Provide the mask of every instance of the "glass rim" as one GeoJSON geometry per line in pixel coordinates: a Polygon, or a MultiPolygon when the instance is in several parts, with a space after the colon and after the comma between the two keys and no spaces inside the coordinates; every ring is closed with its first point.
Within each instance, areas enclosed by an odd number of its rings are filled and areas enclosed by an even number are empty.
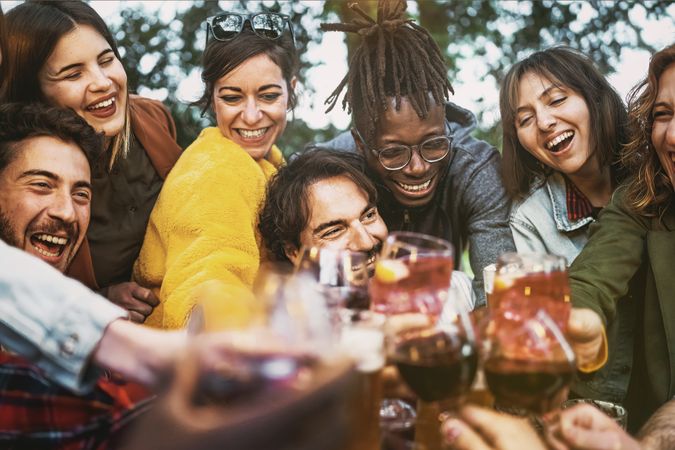
{"type": "Polygon", "coordinates": [[[450,257],[454,256],[454,246],[447,240],[423,233],[411,231],[393,231],[388,235],[383,244],[383,251],[386,245],[391,245],[395,243],[399,243],[398,247],[410,250],[423,248],[436,253],[448,253],[450,257]],[[421,247],[405,240],[400,240],[399,237],[423,240],[428,242],[432,242],[441,248],[421,247]]]}

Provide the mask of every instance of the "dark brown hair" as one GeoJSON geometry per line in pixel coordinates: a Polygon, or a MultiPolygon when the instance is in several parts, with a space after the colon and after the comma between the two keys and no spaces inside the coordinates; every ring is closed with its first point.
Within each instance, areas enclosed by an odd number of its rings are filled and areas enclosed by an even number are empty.
{"type": "MultiPolygon", "coordinates": [[[[79,25],[90,26],[105,39],[118,59],[120,55],[113,37],[102,19],[91,6],[81,1],[66,1],[60,2],[40,0],[32,0],[21,4],[7,12],[5,23],[6,27],[6,45],[7,53],[3,55],[3,64],[7,69],[4,89],[0,94],[0,102],[27,102],[44,101],[38,77],[39,73],[62,37],[71,32],[79,25]]],[[[130,126],[128,106],[128,100],[124,129],[113,139],[110,166],[118,155],[126,155],[129,146],[130,126]]]]}
{"type": "Polygon", "coordinates": [[[6,28],[4,22],[4,15],[0,3],[0,102],[3,97],[3,94],[5,83],[7,69],[7,65],[2,63],[7,54],[6,47],[6,28]]]}
{"type": "Polygon", "coordinates": [[[288,108],[293,110],[297,101],[296,95],[292,87],[291,82],[296,75],[299,63],[297,53],[291,37],[284,34],[278,39],[272,40],[261,37],[254,33],[247,22],[241,32],[233,39],[226,41],[219,41],[215,39],[210,39],[203,54],[203,69],[201,78],[205,86],[203,96],[192,104],[201,108],[202,115],[211,109],[214,87],[217,81],[250,58],[262,54],[266,55],[281,69],[282,75],[287,84],[289,97],[288,108]]]}
{"type": "Polygon", "coordinates": [[[377,191],[371,180],[365,173],[365,161],[360,154],[326,149],[316,149],[308,151],[294,159],[287,165],[280,168],[268,185],[265,203],[259,215],[259,223],[258,228],[269,257],[277,261],[289,261],[284,250],[289,247],[300,249],[300,235],[309,223],[310,213],[308,202],[309,188],[315,183],[333,177],[344,176],[350,179],[367,195],[369,202],[376,205],[377,191]]]}
{"type": "Polygon", "coordinates": [[[630,123],[630,139],[625,148],[622,160],[626,166],[630,175],[626,190],[626,200],[628,204],[636,213],[646,216],[657,216],[661,214],[668,202],[675,198],[673,194],[673,187],[659,159],[653,144],[651,136],[654,119],[652,110],[658,94],[659,86],[659,79],[663,73],[671,64],[675,64],[675,43],[654,54],[651,58],[646,78],[633,88],[629,94],[628,107],[630,123]]]}
{"type": "Polygon", "coordinates": [[[600,167],[612,166],[613,180],[621,177],[617,165],[622,145],[626,142],[627,113],[621,98],[588,57],[577,51],[567,47],[553,47],[533,54],[512,66],[502,81],[500,92],[500,110],[503,134],[502,173],[504,184],[508,194],[513,198],[520,198],[527,195],[537,178],[544,180],[553,170],[542,164],[523,147],[518,139],[516,126],[520,79],[526,74],[533,73],[546,78],[553,83],[571,90],[582,96],[589,111],[589,121],[591,156],[597,158],[600,167]]]}
{"type": "Polygon", "coordinates": [[[401,97],[406,96],[420,118],[425,118],[433,105],[443,105],[448,98],[448,92],[454,92],[448,79],[446,66],[440,49],[427,30],[417,25],[405,15],[406,2],[402,0],[379,0],[375,21],[353,2],[349,7],[361,16],[347,23],[321,24],[321,30],[358,33],[362,38],[349,63],[348,73],[326,101],[329,106],[327,112],[334,107],[342,90],[347,88],[341,105],[352,114],[354,123],[369,144],[373,144],[378,126],[391,97],[395,98],[395,108],[399,110],[401,97]]]}
{"type": "Polygon", "coordinates": [[[102,150],[102,137],[83,119],[75,113],[67,109],[48,106],[42,103],[25,104],[21,103],[8,103],[0,105],[0,173],[4,170],[14,159],[22,141],[33,137],[46,136],[51,136],[66,142],[71,142],[78,146],[84,153],[91,167],[99,163],[102,150]]]}

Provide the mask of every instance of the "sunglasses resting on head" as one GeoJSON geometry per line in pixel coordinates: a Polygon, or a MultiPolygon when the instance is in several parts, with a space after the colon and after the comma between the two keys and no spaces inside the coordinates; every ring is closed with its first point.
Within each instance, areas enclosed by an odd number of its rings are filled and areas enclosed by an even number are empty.
{"type": "Polygon", "coordinates": [[[263,38],[273,40],[279,39],[282,35],[287,23],[294,46],[295,44],[295,39],[290,17],[285,14],[270,12],[247,14],[225,12],[206,19],[207,27],[207,33],[206,37],[207,41],[210,33],[217,41],[227,41],[235,38],[243,29],[247,21],[255,34],[263,38]]]}

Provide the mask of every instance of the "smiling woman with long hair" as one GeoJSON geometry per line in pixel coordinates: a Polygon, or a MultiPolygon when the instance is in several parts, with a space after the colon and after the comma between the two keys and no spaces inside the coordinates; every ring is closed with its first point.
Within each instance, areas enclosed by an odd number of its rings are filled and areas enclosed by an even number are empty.
{"type": "Polygon", "coordinates": [[[632,310],[628,329],[620,328],[618,338],[630,345],[616,349],[604,371],[612,378],[597,384],[601,395],[620,399],[628,411],[629,430],[634,431],[661,405],[674,396],[675,362],[672,357],[675,328],[674,276],[675,250],[675,45],[671,45],[651,57],[647,78],[631,92],[629,99],[630,136],[622,156],[629,173],[626,185],[619,188],[591,231],[590,240],[570,269],[572,300],[575,306],[593,309],[609,325],[618,319],[621,326],[625,315],[618,312],[627,306],[632,310]]]}
{"type": "Polygon", "coordinates": [[[129,94],[126,74],[114,39],[100,16],[85,2],[28,1],[9,10],[5,18],[7,45],[3,60],[7,72],[1,100],[5,102],[42,102],[72,110],[82,117],[97,131],[104,134],[106,142],[105,164],[92,174],[93,198],[87,237],[68,273],[94,289],[100,289],[108,298],[129,310],[132,320],[142,321],[156,302],[150,291],[130,282],[133,263],[139,253],[149,215],[165,178],[182,151],[175,141],[176,133],[174,122],[167,109],[159,102],[129,94]]]}
{"type": "Polygon", "coordinates": [[[618,162],[620,149],[626,138],[626,111],[621,98],[588,58],[576,50],[564,47],[554,47],[535,53],[511,67],[503,81],[500,92],[500,105],[503,133],[503,156],[502,173],[505,186],[513,201],[509,222],[518,251],[532,251],[563,255],[570,264],[587,242],[589,225],[597,219],[598,212],[607,204],[621,177],[618,162]]]}

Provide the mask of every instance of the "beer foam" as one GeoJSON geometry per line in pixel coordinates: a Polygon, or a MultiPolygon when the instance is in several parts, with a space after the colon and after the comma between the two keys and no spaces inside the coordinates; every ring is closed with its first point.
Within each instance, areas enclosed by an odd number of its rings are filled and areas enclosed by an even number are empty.
{"type": "Polygon", "coordinates": [[[355,326],[351,327],[344,327],[342,331],[340,343],[341,350],[354,361],[359,372],[366,373],[374,372],[379,370],[385,365],[384,336],[382,330],[378,329],[355,326]]]}

